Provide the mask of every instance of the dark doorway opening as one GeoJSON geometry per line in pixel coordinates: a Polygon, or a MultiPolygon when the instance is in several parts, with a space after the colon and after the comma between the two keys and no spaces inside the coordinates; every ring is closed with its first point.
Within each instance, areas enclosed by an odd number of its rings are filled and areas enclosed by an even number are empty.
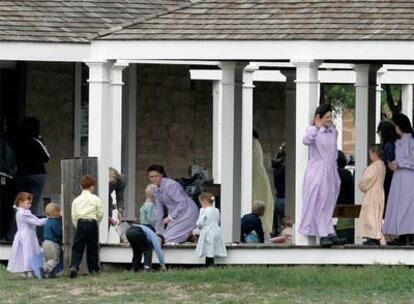
{"type": "Polygon", "coordinates": [[[26,90],[26,64],[23,62],[6,62],[2,61],[0,64],[0,140],[0,158],[1,162],[0,169],[0,238],[4,238],[9,229],[10,221],[13,215],[12,209],[15,192],[14,180],[15,174],[15,163],[14,152],[15,143],[18,131],[18,127],[24,115],[24,110],[26,90]]]}

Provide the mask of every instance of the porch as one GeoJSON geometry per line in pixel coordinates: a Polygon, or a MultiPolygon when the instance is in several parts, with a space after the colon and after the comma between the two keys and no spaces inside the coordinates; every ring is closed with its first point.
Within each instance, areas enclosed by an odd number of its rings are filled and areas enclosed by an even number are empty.
{"type": "MultiPolygon", "coordinates": [[[[318,246],[282,246],[262,244],[253,245],[243,244],[226,244],[228,256],[225,258],[216,258],[215,263],[219,265],[378,265],[414,265],[414,247],[374,246],[349,245],[341,246],[334,246],[331,248],[323,249],[318,246]]],[[[182,245],[165,245],[164,250],[166,264],[181,265],[205,265],[205,260],[195,256],[195,244],[184,244],[182,245]]],[[[127,245],[100,244],[100,262],[112,264],[130,264],[132,259],[132,249],[127,245]]],[[[11,244],[0,243],[0,261],[6,261],[9,256],[11,248],[11,244]]],[[[158,263],[157,256],[153,254],[153,262],[158,263]]]]}

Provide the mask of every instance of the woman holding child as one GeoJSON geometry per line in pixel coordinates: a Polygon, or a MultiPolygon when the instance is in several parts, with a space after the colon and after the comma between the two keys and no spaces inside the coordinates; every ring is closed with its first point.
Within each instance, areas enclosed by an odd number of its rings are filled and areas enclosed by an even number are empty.
{"type": "Polygon", "coordinates": [[[150,182],[156,186],[155,193],[155,209],[156,231],[164,236],[166,242],[181,243],[185,242],[195,227],[198,216],[198,208],[191,198],[187,195],[182,187],[178,182],[166,177],[164,168],[160,165],[154,164],[149,167],[147,171],[150,182]],[[168,212],[166,217],[164,213],[164,207],[168,212]]]}

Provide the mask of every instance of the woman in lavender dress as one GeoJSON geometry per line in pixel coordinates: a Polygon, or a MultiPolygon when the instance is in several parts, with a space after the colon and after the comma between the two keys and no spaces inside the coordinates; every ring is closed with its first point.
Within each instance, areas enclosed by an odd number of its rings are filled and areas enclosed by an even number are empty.
{"type": "Polygon", "coordinates": [[[303,197],[302,216],[299,231],[302,235],[321,237],[320,243],[322,247],[328,247],[334,244],[334,230],[332,220],[333,213],[340,188],[340,179],[337,167],[337,131],[332,123],[332,107],[328,104],[323,104],[317,108],[315,115],[314,124],[307,128],[303,141],[305,145],[309,146],[309,159],[305,174],[303,186],[303,197]]]}
{"type": "Polygon", "coordinates": [[[414,220],[414,154],[414,133],[408,117],[403,114],[397,113],[392,119],[395,125],[396,133],[400,137],[395,143],[395,160],[389,163],[388,167],[394,172],[389,193],[383,229],[384,234],[396,235],[399,236],[399,245],[414,245],[414,220]]]}
{"type": "Polygon", "coordinates": [[[182,243],[186,241],[195,227],[199,212],[197,206],[187,194],[179,183],[165,176],[165,172],[163,167],[159,165],[151,165],[147,170],[148,176],[152,184],[156,185],[157,187],[155,191],[155,208],[156,228],[157,232],[163,235],[166,242],[175,243],[182,243]],[[164,212],[165,208],[168,212],[169,215],[165,216],[164,212]]]}

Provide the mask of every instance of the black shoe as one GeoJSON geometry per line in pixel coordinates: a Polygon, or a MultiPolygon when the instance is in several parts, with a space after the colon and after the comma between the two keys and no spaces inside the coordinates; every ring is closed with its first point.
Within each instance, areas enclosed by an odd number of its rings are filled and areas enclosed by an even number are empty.
{"type": "Polygon", "coordinates": [[[414,246],[414,236],[413,234],[409,234],[411,235],[408,235],[407,240],[407,245],[412,246],[414,246]]]}
{"type": "Polygon", "coordinates": [[[408,244],[408,236],[406,235],[400,235],[400,236],[392,241],[388,242],[387,245],[394,246],[407,246],[408,244]]]}
{"type": "Polygon", "coordinates": [[[320,246],[323,248],[330,248],[333,244],[333,242],[331,238],[329,237],[321,237],[320,240],[320,246]]]}
{"type": "Polygon", "coordinates": [[[91,271],[90,274],[92,276],[99,276],[100,272],[99,274],[99,271],[91,271]]]}
{"type": "Polygon", "coordinates": [[[39,267],[40,277],[43,279],[45,279],[46,275],[45,276],[45,272],[43,268],[44,267],[39,267]]]}
{"type": "Polygon", "coordinates": [[[47,278],[52,278],[50,279],[56,278],[56,274],[52,273],[48,275],[47,274],[47,278]]]}
{"type": "Polygon", "coordinates": [[[337,236],[331,236],[330,238],[334,246],[335,245],[344,245],[346,244],[346,240],[345,238],[341,238],[337,236]]]}
{"type": "Polygon", "coordinates": [[[70,278],[76,278],[77,276],[77,269],[71,268],[70,274],[70,278]]]}
{"type": "Polygon", "coordinates": [[[367,241],[363,242],[363,245],[371,245],[378,246],[380,245],[380,241],[376,239],[367,238],[367,241]]]}

